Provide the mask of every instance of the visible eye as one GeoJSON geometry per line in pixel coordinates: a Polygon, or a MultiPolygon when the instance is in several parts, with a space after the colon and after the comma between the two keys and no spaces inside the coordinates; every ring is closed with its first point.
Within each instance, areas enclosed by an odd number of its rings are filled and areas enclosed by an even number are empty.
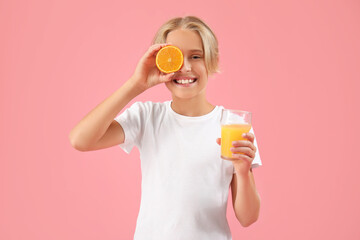
{"type": "Polygon", "coordinates": [[[197,55],[193,56],[193,58],[198,59],[202,57],[200,56],[197,55]]]}

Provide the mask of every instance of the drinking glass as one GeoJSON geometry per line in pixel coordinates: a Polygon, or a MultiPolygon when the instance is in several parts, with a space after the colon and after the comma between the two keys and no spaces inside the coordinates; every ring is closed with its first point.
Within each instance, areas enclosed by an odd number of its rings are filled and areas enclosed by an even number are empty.
{"type": "Polygon", "coordinates": [[[248,140],[242,137],[242,133],[248,133],[251,128],[251,120],[252,116],[251,112],[244,111],[240,110],[224,109],[223,108],[221,118],[221,158],[229,160],[234,160],[232,154],[234,153],[230,150],[233,146],[232,142],[240,140],[248,140]]]}

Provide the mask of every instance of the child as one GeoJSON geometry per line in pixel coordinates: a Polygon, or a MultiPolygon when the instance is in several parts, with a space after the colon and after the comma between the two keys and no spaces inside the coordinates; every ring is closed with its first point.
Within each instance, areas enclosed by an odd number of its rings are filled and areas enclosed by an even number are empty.
{"type": "Polygon", "coordinates": [[[233,207],[237,218],[242,226],[248,226],[257,220],[260,207],[260,198],[256,189],[252,169],[261,164],[253,129],[245,137],[249,140],[236,142],[233,149],[235,160],[223,160],[220,156],[220,121],[222,106],[215,106],[206,100],[206,90],[208,76],[218,72],[218,50],[217,39],[209,27],[197,17],[190,16],[182,18],[174,18],[165,23],[158,31],[151,46],[140,60],[131,78],[120,88],[83,118],[72,130],[69,137],[74,148],[81,151],[88,151],[107,148],[118,144],[129,154],[133,146],[137,146],[140,152],[142,176],[142,195],[134,239],[143,240],[181,239],[186,240],[211,240],[232,239],[226,216],[226,211],[229,187],[231,186],[233,207]],[[170,44],[179,47],[184,55],[184,64],[178,72],[170,74],[163,74],[157,68],[155,62],[156,53],[163,47],[170,44]],[[149,102],[136,102],[117,117],[117,115],[132,99],[153,86],[164,83],[172,95],[172,100],[161,103],[149,102]]]}

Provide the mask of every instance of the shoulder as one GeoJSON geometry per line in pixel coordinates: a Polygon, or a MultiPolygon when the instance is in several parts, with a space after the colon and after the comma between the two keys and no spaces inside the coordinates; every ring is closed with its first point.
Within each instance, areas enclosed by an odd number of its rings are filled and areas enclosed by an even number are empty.
{"type": "Polygon", "coordinates": [[[128,108],[130,110],[128,111],[136,112],[143,115],[161,115],[161,114],[166,112],[168,101],[164,102],[158,102],[146,101],[144,102],[138,101],[134,103],[128,108]]]}
{"type": "Polygon", "coordinates": [[[137,101],[133,103],[129,108],[136,109],[149,110],[156,109],[164,107],[166,102],[162,103],[163,102],[160,102],[144,101],[146,102],[139,101],[137,101]]]}
{"type": "Polygon", "coordinates": [[[137,105],[141,108],[149,112],[154,112],[164,111],[166,110],[166,106],[168,102],[157,102],[147,101],[145,102],[136,102],[137,105]]]}

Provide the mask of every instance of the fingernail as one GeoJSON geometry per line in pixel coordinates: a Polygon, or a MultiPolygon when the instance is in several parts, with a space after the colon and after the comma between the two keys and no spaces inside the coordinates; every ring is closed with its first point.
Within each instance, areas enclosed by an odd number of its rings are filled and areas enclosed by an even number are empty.
{"type": "Polygon", "coordinates": [[[243,133],[242,136],[245,137],[246,137],[246,133],[243,133]]]}

